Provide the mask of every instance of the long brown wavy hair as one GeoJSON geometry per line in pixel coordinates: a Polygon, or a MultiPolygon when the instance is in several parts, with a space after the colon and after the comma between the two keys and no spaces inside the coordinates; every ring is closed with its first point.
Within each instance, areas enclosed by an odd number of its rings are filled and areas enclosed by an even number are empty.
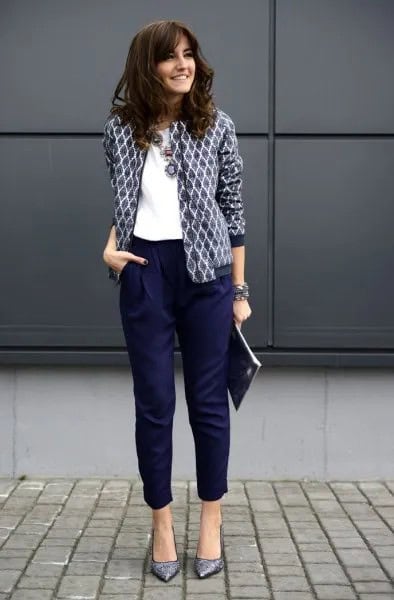
{"type": "Polygon", "coordinates": [[[184,95],[178,113],[178,118],[185,120],[188,131],[201,139],[208,127],[213,124],[215,108],[211,91],[214,70],[209,66],[202,54],[197,38],[188,26],[183,22],[174,20],[160,20],[148,24],[137,32],[131,42],[124,71],[114,91],[110,113],[119,115],[122,124],[132,126],[134,139],[141,149],[146,149],[150,142],[150,128],[162,116],[171,113],[171,106],[166,98],[164,85],[156,71],[157,62],[165,59],[175,48],[183,32],[188,38],[195,62],[195,77],[189,92],[184,95]],[[120,100],[124,105],[116,104],[116,100],[120,100]],[[124,87],[124,97],[119,95],[124,87]]]}

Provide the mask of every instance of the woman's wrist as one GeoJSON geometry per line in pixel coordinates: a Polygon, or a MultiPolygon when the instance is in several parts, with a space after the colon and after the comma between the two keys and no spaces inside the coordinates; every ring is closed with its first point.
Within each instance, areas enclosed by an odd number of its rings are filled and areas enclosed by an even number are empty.
{"type": "Polygon", "coordinates": [[[108,244],[105,248],[103,252],[103,256],[104,260],[107,260],[113,253],[116,249],[116,247],[112,244],[108,244]]]}
{"type": "Polygon", "coordinates": [[[249,288],[248,283],[244,281],[245,282],[238,284],[234,284],[233,282],[233,286],[234,300],[243,300],[248,298],[249,296],[249,288]]]}

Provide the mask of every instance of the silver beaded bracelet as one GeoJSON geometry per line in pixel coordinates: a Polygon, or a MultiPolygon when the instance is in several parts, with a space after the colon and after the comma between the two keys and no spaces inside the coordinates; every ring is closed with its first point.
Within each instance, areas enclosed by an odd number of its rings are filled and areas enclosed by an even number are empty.
{"type": "Polygon", "coordinates": [[[233,285],[234,296],[234,300],[240,300],[247,299],[249,296],[249,287],[247,283],[246,282],[240,285],[233,285]]]}

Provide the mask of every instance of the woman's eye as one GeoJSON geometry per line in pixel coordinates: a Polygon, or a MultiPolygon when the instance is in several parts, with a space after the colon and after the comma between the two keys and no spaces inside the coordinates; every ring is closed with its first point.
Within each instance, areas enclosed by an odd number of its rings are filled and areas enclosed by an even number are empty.
{"type": "MultiPolygon", "coordinates": [[[[168,53],[166,58],[169,59],[173,59],[174,57],[174,53],[168,53]]],[[[190,51],[185,54],[185,57],[193,57],[193,52],[190,51]]]]}

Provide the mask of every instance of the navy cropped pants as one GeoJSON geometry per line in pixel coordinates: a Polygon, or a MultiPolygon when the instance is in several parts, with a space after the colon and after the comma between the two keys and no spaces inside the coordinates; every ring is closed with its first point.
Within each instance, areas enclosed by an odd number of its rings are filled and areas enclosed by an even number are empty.
{"type": "Polygon", "coordinates": [[[228,345],[233,317],[233,294],[231,273],[205,283],[194,283],[187,273],[183,243],[181,239],[151,241],[133,236],[130,252],[148,259],[148,266],[129,261],[120,274],[119,307],[132,375],[135,404],[135,438],[139,469],[143,485],[143,493],[146,503],[153,509],[162,508],[173,500],[171,489],[172,455],[172,431],[175,406],[174,353],[175,332],[177,332],[182,357],[185,393],[188,410],[189,421],[194,439],[196,466],[197,493],[201,500],[218,500],[228,491],[227,476],[230,439],[230,425],[229,404],[226,379],[228,362],[228,345]]]}

